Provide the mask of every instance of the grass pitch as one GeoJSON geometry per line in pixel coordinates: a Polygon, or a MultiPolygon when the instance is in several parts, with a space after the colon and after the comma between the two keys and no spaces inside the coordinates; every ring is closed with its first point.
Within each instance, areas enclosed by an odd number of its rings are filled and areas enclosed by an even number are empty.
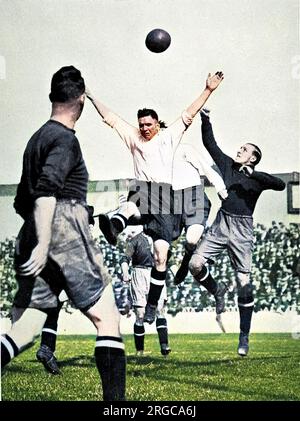
{"type": "MultiPolygon", "coordinates": [[[[238,334],[179,334],[170,336],[171,354],[166,358],[160,355],[157,335],[146,335],[145,342],[146,353],[141,357],[136,357],[133,342],[133,336],[128,335],[124,337],[127,351],[127,399],[137,401],[300,401],[300,340],[295,339],[289,334],[252,334],[250,338],[250,353],[245,359],[236,354],[238,334]]],[[[90,336],[58,336],[56,353],[63,375],[54,376],[46,372],[41,364],[36,361],[35,354],[39,344],[27,350],[17,358],[7,367],[2,376],[2,400],[7,401],[96,401],[103,400],[98,373],[93,359],[94,337],[90,336]]]]}

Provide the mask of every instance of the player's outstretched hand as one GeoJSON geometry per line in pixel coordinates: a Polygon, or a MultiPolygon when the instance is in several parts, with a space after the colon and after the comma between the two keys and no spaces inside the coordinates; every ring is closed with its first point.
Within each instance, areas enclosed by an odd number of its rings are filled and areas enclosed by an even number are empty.
{"type": "Polygon", "coordinates": [[[215,90],[217,88],[224,78],[223,72],[219,71],[214,74],[216,75],[211,76],[211,75],[209,72],[206,82],[206,88],[210,90],[211,92],[215,90]]]}

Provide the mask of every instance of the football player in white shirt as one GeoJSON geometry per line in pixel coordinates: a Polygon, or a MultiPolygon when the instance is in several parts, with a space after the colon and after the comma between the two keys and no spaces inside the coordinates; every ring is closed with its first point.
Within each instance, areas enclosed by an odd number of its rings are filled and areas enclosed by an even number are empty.
{"type": "Polygon", "coordinates": [[[118,234],[126,227],[129,218],[135,218],[135,224],[144,224],[144,230],[154,240],[154,254],[155,264],[151,272],[151,281],[144,321],[151,324],[155,319],[156,308],[166,277],[168,250],[173,238],[173,228],[174,222],[172,178],[174,153],[185,131],[211,94],[219,85],[224,77],[222,72],[217,72],[214,76],[208,75],[205,88],[201,94],[182,114],[175,122],[165,129],[161,130],[157,113],[151,109],[143,109],[138,111],[138,128],[131,125],[119,117],[98,100],[94,98],[90,92],[86,92],[87,96],[92,102],[99,114],[107,124],[116,130],[132,154],[135,174],[135,186],[130,189],[129,199],[111,219],[106,215],[100,215],[99,220],[101,230],[109,243],[115,245],[117,241],[118,234]]]}
{"type": "Polygon", "coordinates": [[[205,174],[211,184],[213,184],[221,200],[227,199],[227,190],[222,178],[212,167],[204,157],[204,154],[197,150],[193,145],[181,143],[178,147],[174,156],[173,169],[173,180],[172,185],[174,193],[175,214],[180,214],[180,219],[178,219],[173,238],[174,239],[179,237],[184,227],[186,233],[185,254],[183,258],[179,269],[174,278],[175,286],[183,282],[188,272],[188,265],[192,255],[203,232],[210,212],[211,204],[207,196],[204,191],[204,186],[201,180],[201,174],[205,174]]]}

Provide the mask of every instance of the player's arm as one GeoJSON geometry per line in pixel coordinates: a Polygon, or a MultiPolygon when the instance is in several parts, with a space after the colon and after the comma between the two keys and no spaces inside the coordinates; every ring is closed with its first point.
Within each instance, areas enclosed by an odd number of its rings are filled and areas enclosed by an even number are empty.
{"type": "Polygon", "coordinates": [[[19,274],[23,276],[37,276],[44,268],[47,262],[49,246],[50,246],[52,232],[51,227],[56,205],[56,198],[52,196],[53,197],[40,197],[35,201],[34,212],[34,219],[38,244],[34,248],[28,261],[21,265],[18,271],[19,274]]]}
{"type": "Polygon", "coordinates": [[[97,99],[94,96],[91,91],[87,88],[86,87],[86,92],[85,92],[87,97],[92,103],[99,114],[106,122],[106,119],[112,111],[105,105],[97,99]]]}
{"type": "Polygon", "coordinates": [[[124,282],[128,282],[130,281],[129,268],[129,264],[131,260],[132,256],[134,252],[134,247],[132,243],[133,242],[128,242],[126,246],[125,254],[121,257],[121,261],[120,262],[122,271],[123,279],[124,282]]]}
{"type": "Polygon", "coordinates": [[[254,170],[253,171],[250,176],[250,178],[252,178],[258,181],[262,186],[264,190],[266,189],[270,189],[278,191],[281,191],[285,189],[286,185],[280,178],[271,175],[263,172],[258,172],[254,170]]]}
{"type": "Polygon", "coordinates": [[[121,263],[122,275],[123,282],[129,282],[130,280],[129,269],[129,265],[127,261],[125,260],[124,259],[121,263]]]}
{"type": "Polygon", "coordinates": [[[195,116],[200,110],[204,105],[212,93],[220,84],[224,78],[224,76],[222,72],[218,72],[214,75],[212,77],[210,73],[209,72],[206,82],[206,86],[204,90],[198,98],[186,109],[187,113],[192,117],[190,118],[194,118],[195,116]]]}
{"type": "Polygon", "coordinates": [[[214,135],[211,123],[210,122],[209,115],[205,112],[201,110],[200,114],[202,122],[201,128],[203,144],[220,170],[222,175],[224,175],[228,165],[232,165],[233,160],[223,152],[217,144],[214,135]]]}
{"type": "Polygon", "coordinates": [[[228,195],[224,182],[222,178],[215,169],[211,166],[200,152],[193,147],[190,147],[186,153],[186,160],[189,162],[198,170],[199,174],[204,173],[210,182],[215,187],[217,192],[221,198],[221,199],[225,200],[228,195]]]}
{"type": "Polygon", "coordinates": [[[222,72],[218,72],[212,76],[209,72],[206,82],[206,86],[204,90],[198,98],[189,106],[186,109],[182,114],[174,123],[169,126],[169,129],[172,134],[172,139],[173,147],[175,150],[182,138],[182,136],[186,129],[192,124],[194,116],[197,114],[204,105],[211,94],[219,85],[222,81],[224,77],[222,72]]]}
{"type": "Polygon", "coordinates": [[[199,160],[200,163],[204,173],[210,182],[215,188],[219,196],[222,200],[224,200],[228,197],[228,193],[224,182],[222,178],[206,160],[201,157],[199,160]]]}
{"type": "Polygon", "coordinates": [[[64,186],[65,180],[71,169],[78,162],[80,150],[76,143],[77,139],[72,136],[64,138],[59,138],[54,141],[46,159],[40,176],[38,180],[33,194],[34,204],[34,219],[38,244],[33,249],[29,260],[19,267],[18,273],[23,276],[36,276],[42,271],[46,264],[52,231],[51,227],[56,205],[56,195],[64,186]]]}
{"type": "Polygon", "coordinates": [[[86,90],[86,95],[90,100],[94,106],[98,113],[102,118],[104,122],[117,131],[118,134],[125,143],[128,148],[132,150],[137,138],[139,133],[138,129],[131,125],[116,114],[105,105],[97,99],[94,96],[89,90],[86,90]]]}

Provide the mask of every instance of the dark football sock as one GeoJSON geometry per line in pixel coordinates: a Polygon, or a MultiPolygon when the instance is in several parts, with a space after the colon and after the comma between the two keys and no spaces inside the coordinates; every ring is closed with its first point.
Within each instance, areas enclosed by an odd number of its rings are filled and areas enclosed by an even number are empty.
{"type": "Polygon", "coordinates": [[[139,325],[135,323],[134,326],[134,338],[136,351],[144,351],[144,346],[145,330],[144,325],[139,325]]]}
{"type": "Polygon", "coordinates": [[[123,215],[118,213],[112,216],[111,221],[113,225],[117,232],[117,233],[121,233],[126,227],[128,222],[128,219],[123,215]]]}
{"type": "Polygon", "coordinates": [[[166,277],[166,271],[158,271],[154,268],[152,268],[151,273],[150,287],[147,302],[152,305],[157,306],[157,304],[161,294],[161,292],[164,286],[166,277]]]}
{"type": "Polygon", "coordinates": [[[54,352],[56,347],[57,331],[58,320],[59,314],[61,308],[60,304],[59,307],[47,311],[47,318],[44,325],[42,330],[41,341],[41,345],[46,345],[54,352]]]}
{"type": "Polygon", "coordinates": [[[241,298],[243,297],[238,297],[238,304],[240,316],[240,331],[244,333],[245,334],[249,334],[250,330],[251,324],[252,315],[254,307],[254,301],[253,296],[247,296],[249,297],[241,298]]]}
{"type": "Polygon", "coordinates": [[[196,280],[201,283],[199,284],[203,286],[212,294],[215,295],[218,286],[216,281],[214,280],[206,266],[204,266],[201,271],[199,275],[198,274],[196,280]]]}
{"type": "Polygon", "coordinates": [[[9,335],[5,334],[1,336],[1,368],[2,368],[8,364],[12,359],[18,355],[19,351],[18,347],[14,341],[9,335]]]}
{"type": "Polygon", "coordinates": [[[168,346],[168,333],[167,322],[166,318],[157,318],[156,321],[156,327],[159,339],[160,345],[163,344],[167,344],[168,346]]]}
{"type": "Polygon", "coordinates": [[[96,364],[102,381],[103,399],[105,401],[125,401],[126,368],[126,360],[123,342],[121,338],[108,336],[98,336],[96,340],[95,354],[96,364]]]}

